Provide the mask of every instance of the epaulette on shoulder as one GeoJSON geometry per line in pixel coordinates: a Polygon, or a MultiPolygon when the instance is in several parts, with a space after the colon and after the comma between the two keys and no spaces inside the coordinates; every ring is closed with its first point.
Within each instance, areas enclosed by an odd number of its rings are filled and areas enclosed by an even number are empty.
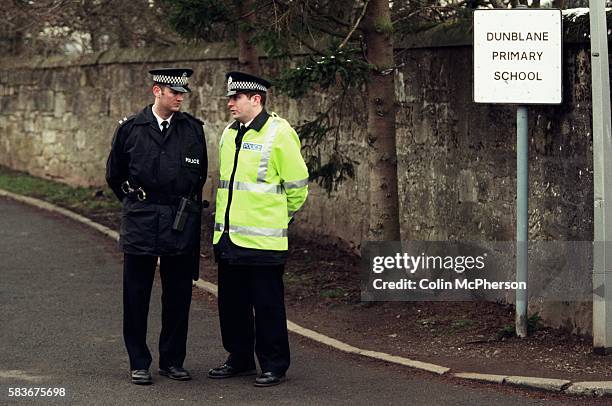
{"type": "Polygon", "coordinates": [[[205,124],[203,121],[187,112],[183,112],[184,115],[193,120],[197,122],[201,125],[204,126],[205,124]]]}
{"type": "Polygon", "coordinates": [[[270,112],[271,119],[282,125],[286,125],[290,127],[291,127],[287,120],[281,117],[277,114],[273,112],[271,114],[270,112]]]}
{"type": "Polygon", "coordinates": [[[274,112],[270,112],[272,113],[269,113],[271,118],[274,120],[276,120],[282,122],[287,122],[288,124],[287,120],[280,116],[276,113],[274,112]]]}
{"type": "Polygon", "coordinates": [[[127,116],[123,118],[118,121],[119,126],[123,126],[124,125],[135,118],[136,116],[137,115],[133,115],[128,117],[127,116]]]}

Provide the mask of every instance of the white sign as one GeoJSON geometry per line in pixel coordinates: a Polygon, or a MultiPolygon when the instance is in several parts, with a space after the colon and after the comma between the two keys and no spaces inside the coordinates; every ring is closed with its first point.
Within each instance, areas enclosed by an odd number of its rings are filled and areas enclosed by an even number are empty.
{"type": "Polygon", "coordinates": [[[559,104],[562,100],[562,19],[560,10],[542,9],[479,9],[474,11],[474,101],[478,103],[554,104],[559,104]]]}

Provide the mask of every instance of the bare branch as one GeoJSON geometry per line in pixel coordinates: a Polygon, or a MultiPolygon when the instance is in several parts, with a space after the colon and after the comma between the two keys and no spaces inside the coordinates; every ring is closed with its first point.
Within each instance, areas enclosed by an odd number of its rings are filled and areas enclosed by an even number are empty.
{"type": "Polygon", "coordinates": [[[293,38],[295,38],[299,43],[307,48],[313,52],[318,55],[325,55],[325,53],[312,45],[309,44],[303,39],[294,35],[293,34],[293,38]]]}
{"type": "Polygon", "coordinates": [[[338,49],[342,49],[346,44],[349,40],[361,22],[366,12],[367,7],[369,3],[369,0],[365,0],[364,3],[362,11],[356,22],[346,37],[343,41],[339,46],[338,49]]]}

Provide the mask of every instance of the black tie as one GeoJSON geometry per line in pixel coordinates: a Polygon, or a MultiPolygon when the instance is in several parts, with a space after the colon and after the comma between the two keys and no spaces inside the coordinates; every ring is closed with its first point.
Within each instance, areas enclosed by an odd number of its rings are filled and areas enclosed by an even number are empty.
{"type": "Polygon", "coordinates": [[[163,121],[161,122],[162,128],[162,132],[161,130],[162,137],[166,137],[165,136],[167,132],[168,126],[169,123],[167,121],[163,121]]]}
{"type": "Polygon", "coordinates": [[[237,136],[235,140],[236,149],[240,149],[241,147],[242,139],[245,133],[247,132],[248,128],[242,124],[241,124],[238,131],[237,136]]]}

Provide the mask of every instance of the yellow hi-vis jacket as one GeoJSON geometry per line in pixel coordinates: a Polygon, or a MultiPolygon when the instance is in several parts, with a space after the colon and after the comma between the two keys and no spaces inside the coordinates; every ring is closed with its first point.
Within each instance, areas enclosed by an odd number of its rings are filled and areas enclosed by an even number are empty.
{"type": "Polygon", "coordinates": [[[288,249],[287,228],[289,222],[294,214],[305,202],[308,192],[308,171],[300,152],[301,145],[297,134],[287,121],[272,113],[259,132],[251,128],[244,134],[240,149],[236,149],[235,141],[238,133],[236,126],[228,125],[223,132],[220,142],[219,153],[220,182],[216,197],[216,210],[213,243],[217,244],[223,233],[227,232],[231,241],[237,246],[254,249],[283,251],[288,249]],[[229,229],[226,229],[226,220],[229,220],[229,229]],[[226,213],[229,209],[229,218],[226,219],[226,213]]]}

